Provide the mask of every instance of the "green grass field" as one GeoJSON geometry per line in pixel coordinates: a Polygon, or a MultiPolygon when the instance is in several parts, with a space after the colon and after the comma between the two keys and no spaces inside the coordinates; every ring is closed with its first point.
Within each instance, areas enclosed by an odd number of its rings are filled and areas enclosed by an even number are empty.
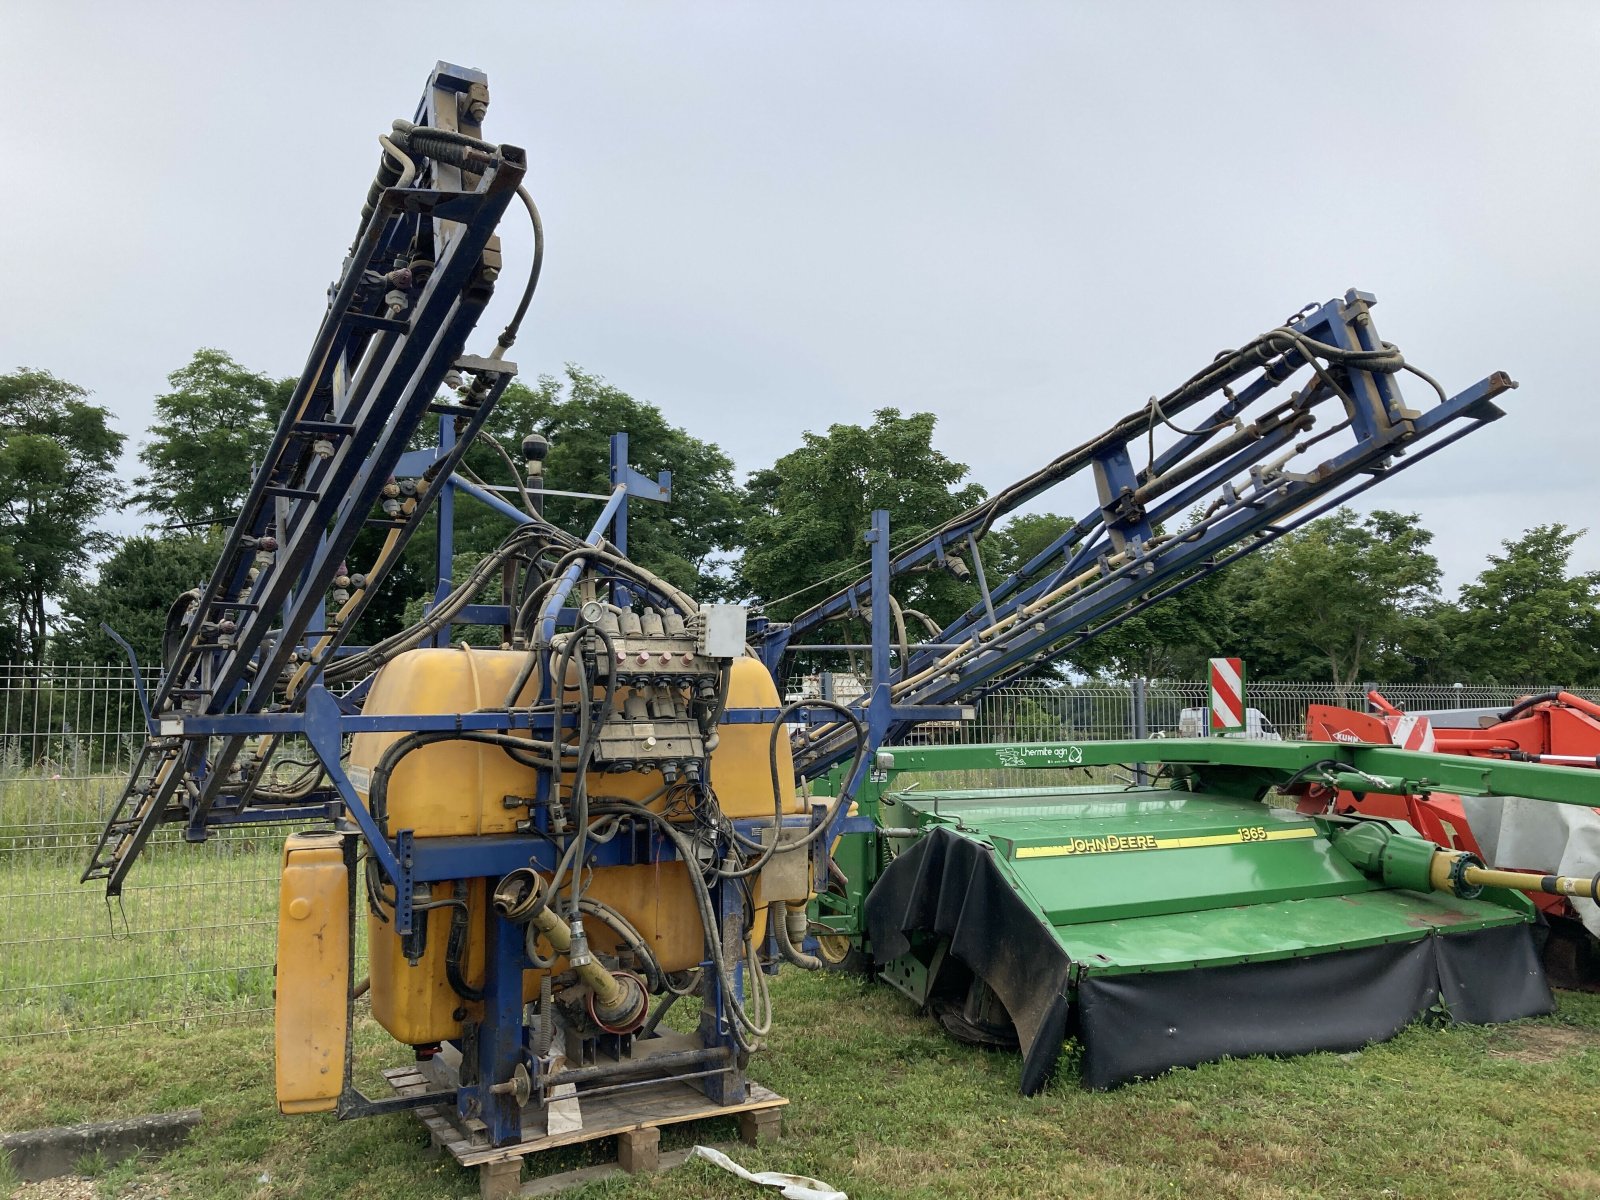
{"type": "MultiPolygon", "coordinates": [[[[1496,1028],[1416,1028],[1359,1054],[1224,1062],[1100,1095],[1078,1090],[1070,1070],[1039,1098],[1017,1096],[1018,1059],[956,1045],[891,990],[843,977],[816,977],[786,970],[773,989],[780,1013],[767,1051],[752,1067],[755,1077],[791,1099],[783,1141],[736,1154],[747,1166],[813,1173],[856,1197],[1391,1196],[1415,1197],[1592,1195],[1600,1185],[1600,997],[1565,995],[1555,1017],[1496,1028]]],[[[0,1047],[0,1127],[15,1129],[199,1105],[206,1119],[193,1144],[159,1161],[119,1168],[101,1178],[102,1193],[110,1197],[138,1176],[179,1197],[472,1197],[476,1177],[427,1154],[421,1127],[407,1115],[343,1123],[327,1117],[279,1117],[271,1095],[270,1026],[251,1024],[44,1040],[0,1047]]],[[[754,1188],[697,1163],[661,1177],[609,1181],[572,1194],[578,1197],[760,1197],[754,1188]]],[[[405,1055],[367,1021],[358,1038],[365,1080],[405,1055]]],[[[732,1120],[668,1131],[664,1146],[731,1139],[732,1120]]],[[[587,1160],[579,1151],[546,1165],[565,1168],[587,1160]]]]}
{"type": "MultiPolygon", "coordinates": [[[[756,1079],[791,1099],[783,1141],[735,1154],[745,1165],[815,1174],[857,1197],[1390,1196],[1453,1198],[1478,1192],[1504,1199],[1596,1194],[1600,1180],[1600,996],[1563,995],[1557,1016],[1498,1028],[1416,1028],[1359,1054],[1224,1062],[1105,1094],[1081,1092],[1070,1065],[1043,1096],[1017,1096],[1018,1058],[959,1046],[890,989],[846,977],[806,975],[787,968],[772,988],[779,1012],[768,1050],[751,1067],[756,1079]]],[[[102,1194],[113,1197],[136,1180],[182,1198],[476,1197],[476,1176],[427,1155],[420,1125],[408,1115],[344,1123],[325,1117],[280,1118],[273,1103],[269,1002],[279,833],[237,832],[204,846],[158,845],[135,868],[115,937],[99,889],[76,884],[93,825],[44,832],[0,789],[0,1129],[21,1129],[199,1105],[205,1121],[192,1145],[159,1161],[122,1166],[99,1177],[102,1194]]],[[[658,1178],[609,1181],[572,1194],[581,1197],[751,1197],[764,1193],[699,1163],[658,1178]]],[[[364,1085],[380,1095],[380,1068],[405,1063],[408,1054],[365,1019],[357,1036],[364,1085]]],[[[732,1119],[666,1131],[665,1147],[733,1138],[732,1119]]],[[[543,1172],[609,1157],[609,1147],[570,1151],[536,1165],[543,1172]]]]}

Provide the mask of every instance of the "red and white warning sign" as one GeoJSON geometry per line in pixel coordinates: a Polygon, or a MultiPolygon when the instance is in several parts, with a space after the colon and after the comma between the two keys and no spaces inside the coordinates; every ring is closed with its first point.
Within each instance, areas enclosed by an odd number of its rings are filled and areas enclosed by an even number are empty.
{"type": "Polygon", "coordinates": [[[1245,693],[1243,664],[1240,658],[1214,658],[1209,661],[1210,703],[1210,728],[1215,732],[1245,729],[1245,693]]]}
{"type": "Polygon", "coordinates": [[[1392,744],[1405,750],[1431,752],[1435,751],[1435,739],[1431,724],[1427,717],[1409,713],[1404,713],[1397,715],[1387,715],[1382,718],[1390,733],[1392,744]]]}

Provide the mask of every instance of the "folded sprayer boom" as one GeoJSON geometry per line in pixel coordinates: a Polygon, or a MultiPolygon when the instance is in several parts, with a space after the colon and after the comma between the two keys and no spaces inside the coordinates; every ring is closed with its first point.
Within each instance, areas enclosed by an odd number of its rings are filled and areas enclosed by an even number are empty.
{"type": "MultiPolygon", "coordinates": [[[[916,725],[918,710],[973,700],[1064,655],[1131,615],[1292,530],[1503,415],[1494,399],[1517,385],[1500,371],[1450,397],[1427,374],[1416,373],[1437,396],[1415,409],[1402,400],[1398,378],[1413,367],[1375,332],[1372,295],[1352,290],[1221,356],[1181,385],[972,509],[887,554],[886,585],[916,572],[942,568],[974,582],[981,596],[968,611],[928,636],[926,646],[909,642],[859,705],[877,744],[893,744],[916,725]],[[1091,483],[1095,502],[1073,526],[1007,579],[991,581],[984,567],[981,540],[1000,518],[1080,478],[1091,483]],[[892,705],[875,697],[886,686],[892,705]]],[[[785,656],[827,623],[869,612],[887,623],[889,602],[877,603],[884,585],[869,573],[791,620],[757,627],[758,650],[775,674],[784,671],[785,656]]],[[[850,742],[843,728],[814,736],[796,761],[803,778],[819,776],[840,761],[850,742]]]]}

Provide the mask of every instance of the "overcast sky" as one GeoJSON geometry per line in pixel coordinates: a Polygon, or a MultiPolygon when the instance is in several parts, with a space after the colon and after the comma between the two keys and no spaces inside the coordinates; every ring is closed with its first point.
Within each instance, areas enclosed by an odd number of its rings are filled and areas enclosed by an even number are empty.
{"type": "MultiPolygon", "coordinates": [[[[275,375],[298,374],[377,160],[376,135],[411,109],[436,58],[483,68],[491,80],[490,138],[526,146],[549,241],[543,286],[514,355],[528,377],[578,362],[723,447],[745,471],[765,464],[834,421],[863,422],[885,404],[938,414],[937,444],[992,489],[1016,478],[1300,307],[1355,286],[1378,294],[1378,328],[1453,392],[1500,368],[1521,381],[1506,419],[1367,494],[1371,504],[1421,512],[1453,586],[1474,575],[1497,542],[1541,521],[1594,522],[1599,424],[1592,361],[1600,264],[1600,4],[1347,3],[1332,10],[1266,3],[980,4],[109,4],[0,0],[0,67],[12,102],[0,128],[9,234],[0,304],[0,369],[42,367],[93,390],[136,447],[166,375],[206,345],[275,375]]],[[[1580,542],[1580,566],[1600,569],[1600,532],[1580,542]]],[[[527,249],[519,228],[507,235],[509,274],[527,249]]],[[[504,313],[492,312],[474,346],[488,347],[504,313]]]]}

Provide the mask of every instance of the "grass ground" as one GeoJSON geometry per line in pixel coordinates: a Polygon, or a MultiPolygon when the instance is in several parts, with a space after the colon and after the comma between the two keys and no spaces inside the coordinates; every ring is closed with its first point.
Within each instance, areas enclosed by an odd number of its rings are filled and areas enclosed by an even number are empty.
{"type": "MultiPolygon", "coordinates": [[[[792,1099],[783,1141],[738,1153],[744,1165],[817,1175],[861,1200],[874,1197],[1369,1196],[1444,1197],[1491,1193],[1499,1200],[1594,1193],[1600,1186],[1600,997],[1565,995],[1555,1017],[1492,1028],[1415,1028],[1358,1054],[1232,1061],[1185,1071],[1111,1093],[1081,1092],[1069,1071],[1039,1098],[1017,1096],[1018,1058],[958,1046],[891,990],[848,978],[786,972],[773,989],[780,1013],[767,1051],[752,1068],[757,1079],[792,1099]]],[[[23,1128],[199,1105],[205,1122],[191,1145],[156,1162],[118,1168],[101,1176],[102,1195],[156,1183],[173,1197],[475,1197],[476,1177],[427,1154],[416,1120],[404,1115],[344,1123],[325,1117],[280,1118],[272,1105],[270,1027],[256,1022],[167,1033],[42,1041],[0,1048],[0,1128],[23,1128]]],[[[758,1191],[698,1163],[662,1177],[612,1180],[572,1194],[577,1198],[757,1196],[758,1191]]],[[[367,1021],[358,1036],[365,1078],[404,1055],[367,1021]]],[[[664,1146],[733,1137],[732,1120],[668,1132],[664,1146]]],[[[584,1160],[579,1150],[549,1165],[567,1167],[584,1160]]]]}
{"type": "MultiPolygon", "coordinates": [[[[959,1046],[888,988],[785,970],[773,988],[779,1012],[768,1050],[751,1067],[756,1079],[791,1099],[783,1142],[738,1153],[745,1165],[815,1174],[856,1197],[1239,1196],[1547,1197],[1600,1190],[1600,996],[1563,996],[1555,1017],[1496,1028],[1416,1028],[1359,1054],[1218,1063],[1103,1095],[1081,1092],[1070,1069],[1041,1097],[1017,1096],[1018,1058],[959,1046]]],[[[76,884],[102,797],[49,795],[0,786],[0,1129],[20,1129],[199,1106],[205,1121],[193,1144],[160,1160],[101,1173],[100,1192],[219,1200],[407,1196],[409,1200],[476,1196],[476,1176],[427,1155],[420,1125],[407,1115],[352,1122],[277,1115],[272,1096],[271,1027],[255,1013],[268,1003],[279,835],[234,834],[199,847],[157,845],[137,866],[127,891],[127,925],[112,931],[99,890],[76,884]]],[[[579,1197],[760,1197],[753,1188],[697,1163],[661,1178],[610,1181],[573,1194],[579,1197]]],[[[379,1069],[405,1062],[405,1052],[366,1020],[357,1032],[364,1084],[380,1095],[379,1069]]],[[[666,1147],[733,1138],[732,1120],[666,1131],[666,1147]]],[[[581,1164],[584,1150],[540,1164],[541,1171],[581,1164]]]]}

